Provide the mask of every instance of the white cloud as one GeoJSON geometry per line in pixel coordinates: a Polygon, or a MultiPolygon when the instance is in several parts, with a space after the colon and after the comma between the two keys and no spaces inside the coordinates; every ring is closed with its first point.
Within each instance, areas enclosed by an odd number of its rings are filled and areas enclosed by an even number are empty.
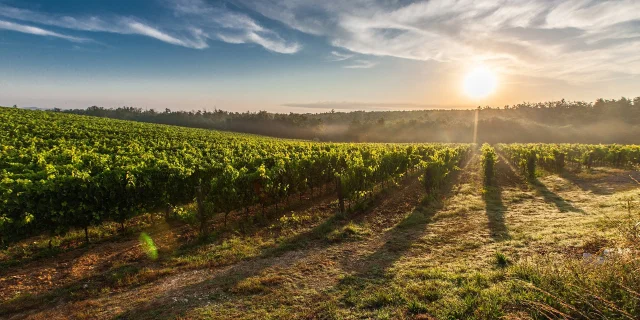
{"type": "Polygon", "coordinates": [[[200,49],[207,48],[206,37],[196,29],[187,30],[188,36],[177,37],[152,26],[134,18],[116,17],[107,17],[88,16],[82,17],[60,16],[50,15],[23,9],[4,6],[0,6],[0,16],[4,16],[8,18],[61,28],[83,31],[94,32],[102,32],[124,34],[135,34],[150,37],[164,42],[189,48],[200,49]]]}
{"type": "Polygon", "coordinates": [[[329,59],[332,61],[342,61],[347,60],[355,56],[354,55],[354,54],[340,52],[336,51],[332,51],[329,59]]]}
{"type": "Polygon", "coordinates": [[[297,43],[288,44],[278,37],[270,37],[261,35],[255,32],[250,32],[246,34],[247,42],[253,42],[260,45],[269,50],[280,53],[291,54],[298,52],[302,46],[297,43]]]}
{"type": "Polygon", "coordinates": [[[367,69],[376,66],[378,62],[366,59],[358,59],[359,54],[356,54],[348,52],[332,51],[329,57],[329,61],[338,62],[346,62],[347,64],[342,66],[343,68],[352,69],[367,69]]]}
{"type": "Polygon", "coordinates": [[[59,38],[74,42],[87,42],[92,40],[83,38],[66,35],[51,31],[36,27],[14,23],[6,21],[0,20],[0,29],[8,30],[30,34],[44,36],[59,38]]]}
{"type": "Polygon", "coordinates": [[[285,43],[278,38],[272,39],[268,37],[264,37],[257,33],[253,32],[247,32],[245,33],[239,33],[235,34],[231,33],[218,33],[217,38],[222,41],[229,43],[235,44],[254,43],[259,45],[270,51],[286,54],[291,54],[299,51],[300,47],[297,43],[289,44],[285,43]]]}
{"type": "Polygon", "coordinates": [[[264,27],[247,15],[242,13],[232,11],[225,7],[212,5],[200,0],[172,0],[173,7],[177,16],[187,18],[190,23],[194,23],[216,35],[217,39],[225,42],[234,44],[253,43],[261,46],[270,51],[286,54],[292,54],[298,52],[302,47],[299,43],[285,40],[274,31],[264,27]]]}
{"type": "Polygon", "coordinates": [[[377,65],[377,62],[367,60],[363,60],[359,59],[358,60],[354,60],[353,59],[352,64],[344,66],[344,68],[353,69],[366,69],[371,68],[377,65]]]}
{"type": "Polygon", "coordinates": [[[555,77],[571,81],[589,81],[610,76],[640,74],[640,66],[636,58],[640,43],[640,1],[634,0],[598,1],[594,0],[433,0],[418,2],[371,0],[335,1],[293,0],[236,0],[244,6],[299,31],[328,38],[330,44],[356,54],[399,57],[407,59],[462,63],[480,60],[495,64],[504,72],[540,77],[555,77]]]}
{"type": "Polygon", "coordinates": [[[201,30],[195,29],[193,30],[194,36],[194,40],[184,39],[179,39],[177,38],[162,32],[157,29],[136,21],[130,21],[125,23],[131,33],[147,36],[165,42],[172,44],[186,47],[190,48],[201,49],[207,48],[208,44],[203,39],[201,30]]]}
{"type": "MultiPolygon", "coordinates": [[[[300,51],[301,45],[295,42],[286,41],[273,31],[265,28],[248,16],[221,6],[216,7],[199,0],[169,0],[169,7],[175,15],[178,26],[174,26],[170,32],[154,26],[138,18],[117,16],[86,16],[78,17],[53,15],[0,5],[0,15],[11,19],[81,31],[139,35],[148,37],[171,44],[196,49],[204,49],[209,47],[207,41],[212,38],[231,43],[255,43],[270,51],[288,54],[300,51]]],[[[51,31],[50,36],[64,37],[65,36],[51,31]]]]}
{"type": "Polygon", "coordinates": [[[549,27],[574,27],[589,30],[596,30],[623,22],[640,19],[640,2],[636,0],[595,1],[579,0],[573,0],[571,1],[561,2],[558,6],[552,9],[549,13],[546,20],[549,27]]]}
{"type": "Polygon", "coordinates": [[[335,48],[328,59],[332,61],[349,61],[346,67],[361,68],[375,65],[373,56],[386,56],[417,60],[430,60],[460,64],[482,61],[492,64],[503,72],[538,77],[555,77],[571,81],[592,81],[597,78],[640,74],[640,66],[636,58],[640,43],[640,0],[431,0],[423,2],[379,0],[322,1],[306,0],[229,0],[233,4],[214,4],[200,0],[163,0],[176,18],[170,24],[156,25],[142,18],[102,15],[69,16],[48,14],[0,5],[0,16],[6,18],[0,28],[81,42],[87,39],[67,35],[41,26],[46,26],[83,31],[141,35],[174,45],[197,49],[208,48],[208,41],[217,40],[237,44],[254,44],[272,52],[291,54],[301,50],[302,45],[276,30],[278,24],[268,24],[255,18],[258,14],[301,32],[325,38],[335,48]]]}

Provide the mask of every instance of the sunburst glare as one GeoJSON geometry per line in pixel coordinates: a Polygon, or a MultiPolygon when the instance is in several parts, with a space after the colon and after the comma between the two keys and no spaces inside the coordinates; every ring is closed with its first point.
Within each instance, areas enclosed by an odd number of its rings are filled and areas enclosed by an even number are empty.
{"type": "Polygon", "coordinates": [[[464,93],[472,99],[483,99],[494,93],[497,87],[498,81],[496,74],[490,69],[484,66],[479,66],[470,71],[464,78],[463,87],[464,93]]]}

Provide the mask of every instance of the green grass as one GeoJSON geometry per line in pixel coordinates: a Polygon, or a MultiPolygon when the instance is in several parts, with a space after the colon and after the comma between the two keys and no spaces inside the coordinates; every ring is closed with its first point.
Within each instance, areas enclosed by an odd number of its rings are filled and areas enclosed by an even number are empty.
{"type": "Polygon", "coordinates": [[[209,244],[205,244],[177,252],[174,257],[170,258],[169,265],[193,268],[230,265],[244,259],[257,256],[260,252],[260,248],[269,244],[261,241],[261,239],[251,238],[246,238],[233,236],[218,243],[214,242],[209,244]]]}
{"type": "Polygon", "coordinates": [[[510,264],[510,260],[509,259],[504,253],[500,252],[496,252],[495,254],[495,258],[496,264],[500,267],[505,267],[510,264]]]}
{"type": "MultiPolygon", "coordinates": [[[[99,314],[117,304],[123,310],[108,316],[130,319],[284,319],[448,319],[563,318],[633,318],[640,314],[640,274],[639,243],[630,233],[630,225],[640,218],[636,210],[630,218],[620,201],[639,194],[637,190],[619,190],[610,195],[594,195],[553,174],[540,178],[544,193],[533,187],[509,185],[491,186],[484,191],[479,163],[470,170],[479,174],[464,178],[462,186],[439,203],[423,202],[419,199],[401,199],[396,203],[383,203],[401,195],[392,191],[363,211],[337,215],[330,204],[324,211],[291,212],[245,232],[220,230],[207,240],[182,236],[193,233],[189,226],[183,226],[169,238],[158,232],[149,234],[158,248],[157,260],[149,259],[143,252],[136,258],[125,258],[105,266],[97,274],[40,294],[15,293],[0,305],[0,319],[26,310],[69,311],[80,316],[99,314]],[[602,263],[582,259],[582,251],[600,255],[605,248],[629,248],[633,254],[609,256],[602,263]],[[559,201],[564,201],[585,211],[559,210],[559,201]],[[413,201],[407,210],[397,211],[398,203],[413,201]],[[130,294],[138,289],[143,295],[130,294]]],[[[43,263],[56,258],[56,254],[41,258],[43,263]]],[[[111,245],[105,242],[94,247],[111,245]]]]}
{"type": "Polygon", "coordinates": [[[327,234],[326,239],[331,242],[337,242],[355,240],[361,239],[370,234],[370,231],[364,226],[359,225],[352,222],[349,222],[348,224],[341,228],[332,231],[327,234]]]}

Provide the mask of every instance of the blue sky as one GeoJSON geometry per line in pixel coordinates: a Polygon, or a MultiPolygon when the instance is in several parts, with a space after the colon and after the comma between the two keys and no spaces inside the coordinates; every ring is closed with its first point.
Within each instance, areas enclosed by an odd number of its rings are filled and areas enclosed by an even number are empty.
{"type": "Polygon", "coordinates": [[[395,0],[314,1],[310,0],[232,0],[228,1],[190,0],[66,0],[0,0],[0,105],[75,108],[97,105],[109,107],[136,106],[144,108],[254,110],[285,112],[318,112],[330,109],[401,109],[439,107],[466,107],[561,99],[592,101],[597,98],[633,97],[640,94],[640,1],[544,0],[459,1],[437,0],[418,2],[395,0]],[[488,66],[498,75],[498,90],[481,100],[467,97],[461,90],[464,75],[478,65],[488,66]]]}

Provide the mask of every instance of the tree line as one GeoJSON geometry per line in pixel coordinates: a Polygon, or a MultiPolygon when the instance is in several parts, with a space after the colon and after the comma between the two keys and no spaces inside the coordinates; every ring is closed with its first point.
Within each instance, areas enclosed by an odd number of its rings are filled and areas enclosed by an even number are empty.
{"type": "Polygon", "coordinates": [[[54,110],[61,112],[145,122],[258,134],[276,137],[339,142],[472,142],[476,113],[478,113],[478,142],[501,143],[529,142],[560,143],[635,143],[640,133],[640,97],[633,99],[599,99],[594,102],[568,101],[563,100],[537,103],[523,103],[498,107],[485,106],[470,110],[456,110],[373,111],[331,112],[312,114],[253,112],[233,112],[221,110],[175,111],[168,109],[161,111],[131,107],[109,108],[93,106],[86,109],[54,110]]]}

